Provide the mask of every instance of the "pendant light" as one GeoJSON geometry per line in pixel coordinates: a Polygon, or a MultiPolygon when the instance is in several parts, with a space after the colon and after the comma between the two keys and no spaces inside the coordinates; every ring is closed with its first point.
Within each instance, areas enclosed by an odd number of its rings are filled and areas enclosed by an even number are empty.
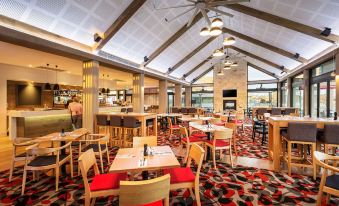
{"type": "Polygon", "coordinates": [[[228,46],[232,45],[236,42],[235,38],[231,37],[227,37],[229,38],[225,38],[223,42],[223,45],[228,46]]]}
{"type": "Polygon", "coordinates": [[[222,32],[222,30],[218,27],[212,27],[209,33],[211,36],[217,36],[221,34],[222,32]]]}
{"type": "Polygon", "coordinates": [[[224,74],[220,69],[219,72],[216,74],[219,76],[223,76],[224,74]]]}
{"type": "Polygon", "coordinates": [[[213,52],[213,56],[215,57],[219,57],[224,55],[224,52],[222,50],[218,49],[217,49],[213,52]]]}
{"type": "Polygon", "coordinates": [[[55,72],[56,70],[56,83],[53,88],[53,90],[60,90],[59,84],[57,82],[57,70],[58,66],[56,64],[55,68],[56,66],[55,72]]]}
{"type": "Polygon", "coordinates": [[[232,64],[232,62],[228,60],[225,60],[227,61],[223,64],[226,66],[231,66],[232,64]]]}
{"type": "Polygon", "coordinates": [[[205,27],[201,29],[200,34],[202,36],[208,36],[210,34],[210,30],[206,27],[205,27]]]}
{"type": "Polygon", "coordinates": [[[103,87],[101,91],[103,94],[106,93],[106,89],[104,88],[103,87]]]}
{"type": "Polygon", "coordinates": [[[230,70],[232,68],[230,66],[226,66],[225,65],[224,70],[230,70]]]}
{"type": "Polygon", "coordinates": [[[212,27],[221,27],[223,25],[223,21],[219,18],[215,18],[215,20],[214,18],[211,24],[212,27]]]}
{"type": "Polygon", "coordinates": [[[237,67],[238,65],[238,63],[236,62],[232,62],[234,63],[229,66],[233,67],[237,67]]]}

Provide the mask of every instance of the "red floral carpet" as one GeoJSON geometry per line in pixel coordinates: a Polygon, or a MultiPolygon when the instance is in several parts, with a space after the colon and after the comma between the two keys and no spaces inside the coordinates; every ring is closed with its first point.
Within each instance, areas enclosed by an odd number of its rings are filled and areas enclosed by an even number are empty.
{"type": "MultiPolygon", "coordinates": [[[[218,170],[213,170],[212,163],[208,162],[202,166],[200,185],[200,189],[202,205],[249,205],[309,205],[314,204],[318,186],[320,180],[314,181],[309,177],[298,175],[294,175],[290,177],[286,175],[266,170],[249,167],[239,166],[232,168],[227,164],[221,163],[217,163],[218,170]]],[[[65,205],[75,206],[84,204],[83,196],[84,190],[81,176],[75,176],[73,179],[69,176],[61,177],[59,187],[59,191],[55,193],[55,181],[53,177],[42,175],[39,181],[33,181],[31,173],[28,176],[25,195],[21,196],[22,167],[15,170],[14,178],[12,182],[8,183],[9,171],[0,172],[0,205],[50,205],[54,206],[65,205]]],[[[196,204],[187,190],[179,190],[175,191],[171,191],[171,205],[194,205],[196,204]]],[[[178,153],[178,141],[174,134],[170,139],[160,131],[159,145],[169,144],[174,145],[174,152],[178,153]]],[[[95,205],[118,205],[118,197],[109,197],[107,198],[98,198],[95,205]]],[[[111,160],[114,158],[117,148],[111,149],[111,160]]],[[[338,205],[339,203],[332,199],[330,205],[338,205]]],[[[182,158],[178,157],[179,161],[182,158]]]]}

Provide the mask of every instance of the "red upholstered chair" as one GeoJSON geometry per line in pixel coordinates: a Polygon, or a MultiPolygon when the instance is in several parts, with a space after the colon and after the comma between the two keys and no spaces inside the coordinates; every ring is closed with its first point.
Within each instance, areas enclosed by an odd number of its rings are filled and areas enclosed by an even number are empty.
{"type": "Polygon", "coordinates": [[[168,124],[170,133],[171,136],[173,133],[173,131],[177,131],[180,130],[180,126],[179,125],[175,125],[172,123],[172,119],[169,117],[167,117],[168,124]]]}
{"type": "Polygon", "coordinates": [[[202,145],[204,142],[204,137],[194,136],[189,136],[186,127],[180,126],[181,142],[181,147],[182,149],[185,144],[187,152],[186,150],[185,162],[187,162],[189,150],[190,151],[191,144],[196,143],[202,145]]]}
{"type": "Polygon", "coordinates": [[[120,188],[119,205],[122,206],[169,206],[170,179],[170,175],[168,174],[154,179],[141,181],[120,181],[120,188]]]}
{"type": "Polygon", "coordinates": [[[230,160],[231,166],[233,167],[232,148],[232,144],[231,146],[233,134],[233,129],[226,129],[228,130],[219,131],[215,131],[214,135],[213,140],[206,140],[205,143],[205,151],[209,146],[212,150],[212,152],[214,167],[216,170],[216,150],[229,150],[230,160]]]}
{"type": "Polygon", "coordinates": [[[195,195],[197,206],[201,206],[199,188],[199,184],[200,172],[202,164],[205,151],[202,147],[195,143],[193,143],[190,149],[189,156],[186,167],[181,168],[167,169],[164,170],[164,174],[170,174],[171,178],[171,187],[170,185],[171,190],[175,190],[185,188],[189,189],[190,193],[193,195],[192,187],[195,191],[195,195]],[[194,174],[190,167],[192,160],[198,165],[197,170],[195,176],[194,174]]]}
{"type": "Polygon", "coordinates": [[[79,165],[81,173],[83,178],[85,190],[85,206],[89,206],[93,197],[93,206],[95,201],[96,197],[104,196],[119,195],[120,180],[126,180],[127,176],[126,173],[100,174],[93,149],[90,149],[80,155],[79,160],[79,165]],[[95,175],[91,183],[88,182],[87,174],[90,168],[92,168],[93,166],[95,175]]]}

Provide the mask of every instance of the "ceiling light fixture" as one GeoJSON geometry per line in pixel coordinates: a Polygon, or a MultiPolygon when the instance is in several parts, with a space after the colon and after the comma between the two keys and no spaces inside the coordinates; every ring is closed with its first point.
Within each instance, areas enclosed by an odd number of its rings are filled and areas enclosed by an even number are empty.
{"type": "Polygon", "coordinates": [[[227,61],[223,64],[226,66],[231,66],[232,64],[232,62],[228,60],[225,60],[227,61]]]}
{"type": "Polygon", "coordinates": [[[213,52],[213,56],[215,57],[219,57],[224,55],[223,51],[219,49],[217,49],[213,52]]]}
{"type": "Polygon", "coordinates": [[[225,65],[224,70],[230,70],[232,68],[230,66],[226,66],[225,65]]]}
{"type": "Polygon", "coordinates": [[[209,29],[206,27],[205,27],[201,29],[200,34],[202,36],[208,36],[210,33],[209,29]]]}
{"type": "Polygon", "coordinates": [[[212,27],[209,33],[211,36],[217,36],[221,34],[222,32],[222,30],[218,27],[212,27]]]}
{"type": "Polygon", "coordinates": [[[231,67],[237,67],[238,65],[238,63],[237,62],[233,62],[233,64],[231,64],[231,67]]]}
{"type": "Polygon", "coordinates": [[[216,74],[219,76],[223,76],[224,74],[221,70],[216,74]]]}
{"type": "Polygon", "coordinates": [[[211,24],[212,27],[221,27],[223,25],[223,21],[219,18],[215,18],[215,20],[214,18],[211,24]]]}
{"type": "Polygon", "coordinates": [[[229,38],[225,38],[223,42],[223,45],[228,46],[233,45],[236,41],[234,37],[227,37],[229,38]]]}

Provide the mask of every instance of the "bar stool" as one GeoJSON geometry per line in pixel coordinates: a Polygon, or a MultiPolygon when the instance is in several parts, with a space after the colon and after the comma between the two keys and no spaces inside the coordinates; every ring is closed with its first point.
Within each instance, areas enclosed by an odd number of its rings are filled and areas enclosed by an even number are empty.
{"type": "Polygon", "coordinates": [[[133,137],[138,135],[140,136],[142,136],[137,133],[140,133],[141,127],[141,122],[137,121],[137,120],[135,117],[125,116],[123,120],[124,141],[123,143],[124,147],[132,147],[133,137]]]}
{"type": "Polygon", "coordinates": [[[302,123],[294,122],[288,124],[287,132],[282,130],[282,136],[283,140],[287,145],[287,157],[286,154],[286,146],[283,147],[283,153],[284,161],[286,161],[288,165],[288,175],[291,176],[291,166],[304,167],[308,167],[313,169],[313,178],[316,179],[316,167],[313,153],[316,149],[317,127],[315,123],[302,123]],[[300,157],[292,156],[292,144],[296,144],[303,145],[304,152],[304,156],[300,157]],[[311,145],[311,150],[312,160],[310,161],[307,157],[307,150],[306,145],[311,145]],[[291,161],[295,159],[297,161],[291,161]]]}
{"type": "Polygon", "coordinates": [[[339,148],[339,125],[327,124],[325,124],[324,127],[323,133],[319,135],[318,135],[317,139],[319,144],[318,145],[318,149],[320,145],[320,144],[324,144],[324,152],[327,154],[329,154],[329,149],[332,149],[333,154],[336,155],[336,148],[339,148]]]}
{"type": "Polygon", "coordinates": [[[133,108],[127,108],[127,111],[128,113],[133,112],[133,108]]]}
{"type": "Polygon", "coordinates": [[[107,115],[97,114],[96,117],[96,133],[100,133],[100,127],[104,127],[104,132],[105,134],[109,134],[109,120],[107,119],[108,117],[107,115]]]}
{"type": "Polygon", "coordinates": [[[172,109],[172,113],[179,113],[179,109],[175,107],[172,107],[171,111],[172,109]]]}
{"type": "Polygon", "coordinates": [[[294,108],[286,108],[284,114],[285,115],[291,115],[296,114],[296,109],[294,108]]]}
{"type": "Polygon", "coordinates": [[[275,116],[283,114],[282,113],[282,112],[281,108],[272,108],[271,113],[271,115],[275,116]]]}
{"type": "Polygon", "coordinates": [[[186,108],[181,108],[181,113],[184,114],[188,114],[188,109],[186,108]]]}
{"type": "MultiPolygon", "coordinates": [[[[146,130],[147,136],[150,136],[150,132],[151,128],[154,128],[153,125],[154,127],[153,123],[153,119],[147,119],[146,122],[146,130]]],[[[156,124],[155,126],[157,126],[156,124]]],[[[154,135],[156,135],[155,133],[154,135]]]]}
{"type": "Polygon", "coordinates": [[[197,113],[197,109],[195,108],[189,108],[188,111],[189,114],[196,114],[197,113]]]}
{"type": "Polygon", "coordinates": [[[123,133],[122,129],[123,125],[123,119],[119,116],[110,116],[110,136],[110,140],[111,146],[110,144],[111,148],[113,145],[117,146],[121,146],[122,144],[122,139],[123,133]]]}

